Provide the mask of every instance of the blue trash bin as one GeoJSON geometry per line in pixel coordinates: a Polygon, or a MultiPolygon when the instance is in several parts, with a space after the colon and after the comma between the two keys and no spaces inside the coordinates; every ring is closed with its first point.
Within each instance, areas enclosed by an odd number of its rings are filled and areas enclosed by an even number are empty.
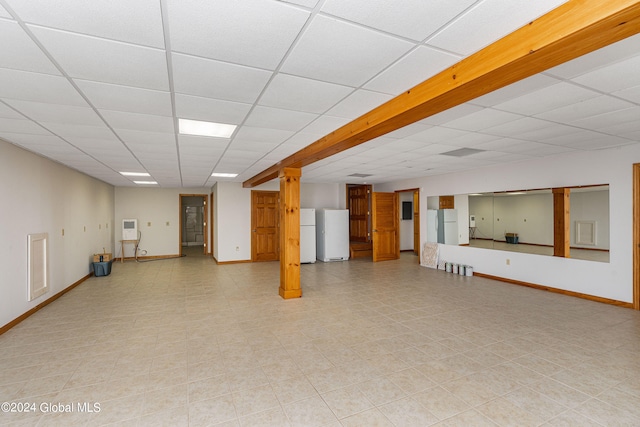
{"type": "Polygon", "coordinates": [[[93,262],[93,265],[94,275],[98,277],[103,276],[107,276],[111,273],[112,261],[106,261],[104,262],[93,262]]]}

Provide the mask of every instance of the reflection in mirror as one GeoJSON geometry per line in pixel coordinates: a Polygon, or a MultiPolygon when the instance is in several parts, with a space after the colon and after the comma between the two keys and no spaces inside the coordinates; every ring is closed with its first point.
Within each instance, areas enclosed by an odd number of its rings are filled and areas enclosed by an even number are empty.
{"type": "MultiPolygon", "coordinates": [[[[552,256],[554,243],[553,204],[553,197],[551,189],[532,190],[494,193],[483,193],[455,196],[461,235],[459,243],[480,248],[494,249],[552,256]],[[468,222],[468,231],[462,226],[468,222]]],[[[570,258],[604,262],[609,262],[609,185],[604,185],[570,188],[570,258]]]]}

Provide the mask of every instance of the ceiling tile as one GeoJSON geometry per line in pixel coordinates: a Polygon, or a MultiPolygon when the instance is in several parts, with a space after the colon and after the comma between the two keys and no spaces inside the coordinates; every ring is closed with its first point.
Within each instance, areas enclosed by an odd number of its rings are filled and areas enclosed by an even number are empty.
{"type": "Polygon", "coordinates": [[[42,135],[48,135],[51,133],[46,130],[33,121],[24,119],[20,119],[0,118],[0,128],[3,132],[14,133],[20,133],[42,135]]]}
{"type": "Polygon", "coordinates": [[[160,2],[153,0],[144,0],[128,1],[124,0],[110,1],[60,0],[35,1],[7,0],[8,3],[23,21],[44,26],[134,43],[162,48],[164,44],[160,6],[160,2]]]}
{"type": "Polygon", "coordinates": [[[249,126],[276,129],[295,132],[303,128],[313,120],[318,117],[316,114],[306,113],[297,111],[280,109],[260,106],[257,106],[249,115],[245,123],[249,126]]]}
{"type": "Polygon", "coordinates": [[[75,80],[75,82],[95,108],[101,109],[157,115],[166,116],[172,116],[171,97],[169,92],[152,90],[83,80],[75,80]]]}
{"type": "Polygon", "coordinates": [[[251,108],[251,104],[199,97],[181,94],[175,94],[176,117],[198,120],[210,121],[220,123],[235,124],[239,124],[243,122],[251,108]]]}
{"type": "Polygon", "coordinates": [[[633,104],[610,96],[598,96],[593,98],[574,103],[560,108],[546,111],[536,115],[536,117],[556,122],[573,122],[577,120],[583,119],[609,112],[613,112],[633,107],[633,104]]]}
{"type": "Polygon", "coordinates": [[[484,133],[506,137],[518,138],[521,134],[532,131],[543,129],[547,127],[554,126],[554,124],[546,121],[529,117],[525,117],[520,119],[496,126],[482,130],[484,133]]]}
{"type": "Polygon", "coordinates": [[[62,146],[71,147],[70,145],[55,135],[47,134],[36,134],[14,133],[2,130],[0,133],[0,137],[12,143],[24,146],[56,147],[62,146]]]}
{"type": "Polygon", "coordinates": [[[168,0],[168,14],[171,31],[171,48],[175,51],[246,65],[274,70],[285,55],[309,17],[310,12],[275,1],[252,0],[234,1],[168,0]]]}
{"type": "Polygon", "coordinates": [[[517,98],[495,105],[496,109],[527,115],[533,115],[538,114],[575,103],[597,97],[601,94],[594,91],[566,82],[562,82],[551,86],[547,87],[517,98]]]}
{"type": "Polygon", "coordinates": [[[31,30],[69,76],[82,79],[159,90],[168,90],[167,66],[165,52],[161,50],[60,31],[30,26],[31,30]]]}
{"type": "Polygon", "coordinates": [[[542,74],[538,74],[525,79],[484,95],[473,100],[470,103],[487,107],[491,107],[496,105],[519,97],[532,92],[551,86],[560,82],[558,79],[542,74]]]}
{"type": "Polygon", "coordinates": [[[457,129],[472,131],[477,131],[502,124],[522,118],[522,115],[507,112],[489,108],[485,108],[469,114],[463,117],[444,123],[444,126],[457,129]]]}
{"type": "Polygon", "coordinates": [[[286,140],[292,136],[295,132],[284,130],[263,128],[248,126],[242,126],[236,133],[234,139],[255,141],[262,142],[273,142],[280,143],[286,140]]]}
{"type": "Polygon", "coordinates": [[[437,126],[434,126],[422,132],[411,135],[404,139],[429,143],[446,143],[446,141],[465,135],[464,131],[437,126]]]}
{"type": "Polygon", "coordinates": [[[638,117],[640,117],[640,106],[636,106],[625,110],[604,113],[597,116],[592,116],[586,119],[575,120],[572,124],[578,127],[595,130],[602,130],[621,124],[632,122],[638,122],[638,117]]]}
{"type": "Polygon", "coordinates": [[[268,71],[185,55],[172,54],[174,83],[176,92],[191,95],[248,103],[253,103],[265,87],[272,73],[268,71]]]}
{"type": "Polygon", "coordinates": [[[375,31],[344,22],[322,16],[316,16],[291,52],[281,68],[282,72],[344,85],[359,87],[405,53],[411,49],[413,44],[375,31]]]}
{"type": "Polygon", "coordinates": [[[110,140],[116,140],[115,136],[111,130],[104,125],[100,126],[91,126],[66,123],[62,123],[42,122],[43,127],[44,126],[52,132],[64,138],[71,137],[90,138],[110,140]]]}
{"type": "Polygon", "coordinates": [[[341,127],[349,122],[349,119],[338,117],[334,117],[327,115],[322,115],[303,129],[303,133],[314,134],[322,134],[323,136],[341,127]]]}
{"type": "Polygon", "coordinates": [[[476,0],[433,0],[429,1],[419,0],[404,0],[401,5],[385,0],[355,0],[351,1],[335,0],[326,0],[321,9],[323,12],[350,20],[374,28],[418,41],[425,39],[467,8],[476,0]]]}
{"type": "Polygon", "coordinates": [[[534,20],[549,11],[566,2],[566,0],[539,0],[534,2],[527,0],[484,0],[458,18],[438,34],[429,40],[428,44],[453,52],[464,55],[468,55],[473,53],[534,20]]]}
{"type": "Polygon", "coordinates": [[[419,46],[377,76],[364,86],[364,88],[381,92],[393,95],[397,95],[407,90],[428,79],[434,75],[459,61],[461,57],[442,52],[432,48],[424,46],[419,46]]]}
{"type": "Polygon", "coordinates": [[[624,39],[605,48],[607,49],[600,49],[550,69],[545,72],[545,73],[562,78],[570,79],[616,62],[638,55],[638,46],[640,43],[640,34],[624,39]]]}
{"type": "MultiPolygon", "coordinates": [[[[15,111],[7,105],[1,102],[0,103],[0,118],[22,119],[25,119],[25,117],[17,112],[15,111]]],[[[11,100],[7,100],[8,103],[11,100]]]]}
{"type": "Polygon", "coordinates": [[[7,18],[13,19],[12,18],[12,17],[5,8],[1,5],[0,6],[0,17],[7,18]]]}
{"type": "Polygon", "coordinates": [[[637,104],[640,104],[640,84],[639,86],[631,87],[619,91],[613,92],[612,96],[613,95],[631,101],[637,104]]]}
{"type": "Polygon", "coordinates": [[[14,70],[4,69],[0,68],[0,98],[5,98],[66,105],[87,106],[87,103],[65,78],[57,76],[14,70]]]}
{"type": "Polygon", "coordinates": [[[167,146],[175,150],[176,144],[176,136],[172,133],[166,133],[145,131],[125,129],[115,129],[120,138],[127,144],[147,144],[153,147],[167,146]]]}
{"type": "Polygon", "coordinates": [[[100,110],[100,113],[112,128],[139,130],[143,131],[162,132],[170,133],[174,132],[174,119],[170,117],[143,114],[106,110],[100,110]]]}
{"type": "Polygon", "coordinates": [[[314,8],[317,4],[319,0],[279,0],[281,1],[289,3],[306,7],[310,8],[314,8]]]}
{"type": "Polygon", "coordinates": [[[636,56],[608,66],[603,67],[577,77],[572,80],[578,83],[605,92],[611,92],[618,91],[640,85],[640,73],[637,71],[640,70],[640,53],[636,56]]]}
{"type": "Polygon", "coordinates": [[[483,108],[473,104],[465,103],[457,106],[446,110],[442,112],[428,117],[419,121],[418,123],[429,125],[442,125],[450,122],[459,118],[462,118],[474,113],[482,110],[483,108]]]}
{"type": "Polygon", "coordinates": [[[345,86],[279,73],[273,79],[269,84],[258,102],[260,105],[321,114],[343,99],[353,91],[352,87],[345,86]]]}
{"type": "Polygon", "coordinates": [[[96,113],[90,108],[65,105],[57,105],[18,100],[8,100],[5,102],[32,120],[40,122],[65,123],[94,126],[102,126],[104,123],[96,113]]]}
{"type": "Polygon", "coordinates": [[[326,112],[328,115],[347,118],[354,119],[362,115],[384,103],[393,97],[389,94],[385,94],[367,90],[361,89],[355,91],[350,95],[335,106],[326,112]]]}
{"type": "Polygon", "coordinates": [[[26,33],[22,29],[16,21],[10,21],[0,20],[0,40],[11,40],[11,42],[0,43],[0,68],[7,68],[51,74],[60,75],[59,71],[26,33]]]}

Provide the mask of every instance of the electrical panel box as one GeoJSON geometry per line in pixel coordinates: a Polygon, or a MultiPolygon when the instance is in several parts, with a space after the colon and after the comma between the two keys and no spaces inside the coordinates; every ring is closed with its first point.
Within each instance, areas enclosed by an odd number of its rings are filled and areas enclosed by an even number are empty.
{"type": "Polygon", "coordinates": [[[470,215],[469,226],[472,227],[476,227],[475,216],[476,215],[470,215]]]}
{"type": "Polygon", "coordinates": [[[123,219],[122,226],[122,240],[138,240],[138,228],[137,219],[123,219]]]}

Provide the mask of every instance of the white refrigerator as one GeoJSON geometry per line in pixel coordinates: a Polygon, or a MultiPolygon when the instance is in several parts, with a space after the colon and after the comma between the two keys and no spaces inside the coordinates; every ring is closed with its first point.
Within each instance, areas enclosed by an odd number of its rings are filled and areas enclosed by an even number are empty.
{"type": "Polygon", "coordinates": [[[300,263],[316,263],[316,231],[315,226],[316,216],[315,209],[300,209],[300,263]]]}
{"type": "Polygon", "coordinates": [[[349,260],[349,211],[338,209],[316,209],[316,255],[317,259],[324,262],[349,260]]]}
{"type": "Polygon", "coordinates": [[[456,245],[460,242],[458,238],[457,209],[440,209],[438,210],[427,210],[427,241],[429,242],[456,245]]]}

